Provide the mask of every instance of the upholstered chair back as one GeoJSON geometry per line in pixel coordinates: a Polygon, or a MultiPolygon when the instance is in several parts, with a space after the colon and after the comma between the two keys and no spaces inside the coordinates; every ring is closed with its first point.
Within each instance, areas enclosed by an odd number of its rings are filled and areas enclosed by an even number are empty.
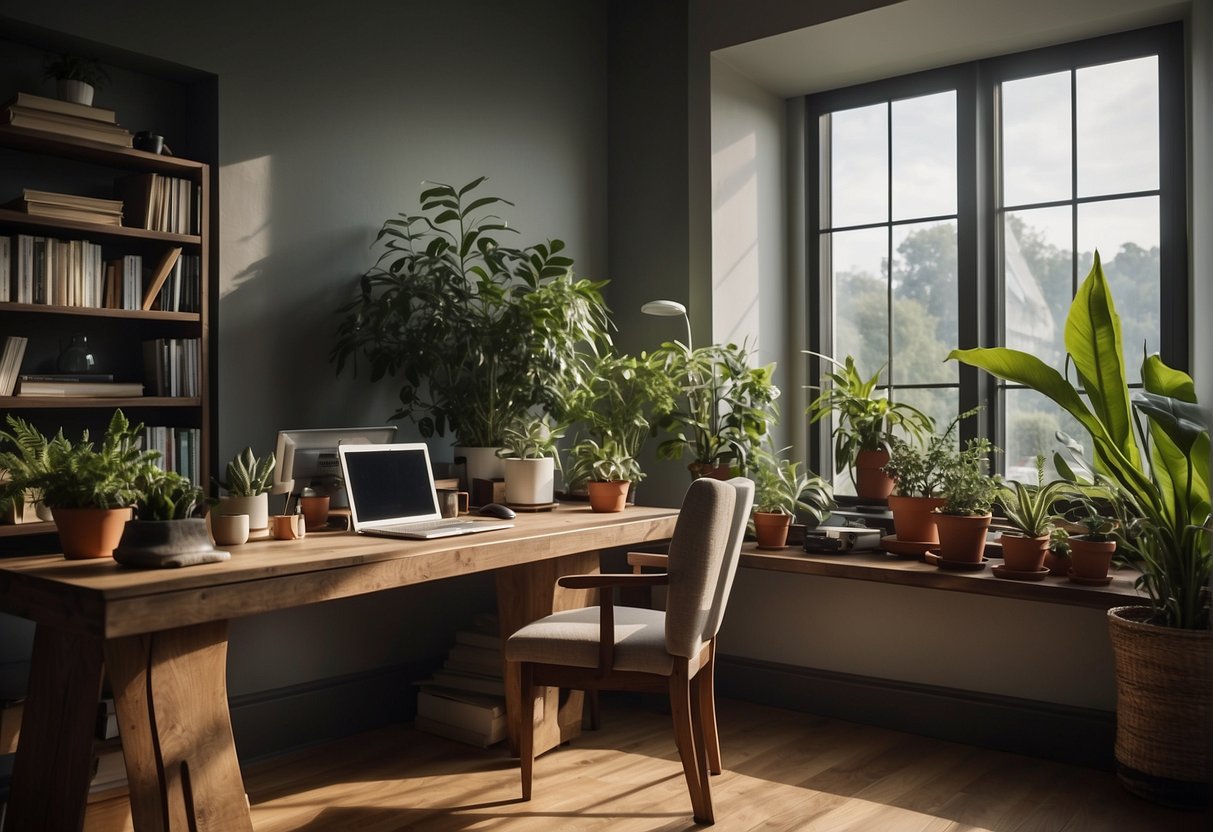
{"type": "Polygon", "coordinates": [[[698,654],[704,642],[704,634],[713,612],[722,566],[730,539],[739,490],[729,483],[704,478],[693,481],[684,499],[670,544],[668,563],[669,584],[666,603],[665,634],[667,652],[688,659],[698,654]]]}
{"type": "Polygon", "coordinates": [[[736,490],[736,499],[728,541],[716,585],[715,595],[702,637],[706,641],[715,637],[720,629],[740,558],[740,551],[753,505],[755,490],[754,482],[746,478],[738,477],[726,482],[736,490]]]}

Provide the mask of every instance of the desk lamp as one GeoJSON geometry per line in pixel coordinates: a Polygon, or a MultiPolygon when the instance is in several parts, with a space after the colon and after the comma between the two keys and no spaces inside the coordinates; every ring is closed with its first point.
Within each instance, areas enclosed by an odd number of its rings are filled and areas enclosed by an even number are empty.
{"type": "Polygon", "coordinates": [[[671,300],[653,300],[642,305],[641,310],[643,314],[659,317],[669,317],[682,316],[686,324],[687,332],[687,339],[686,344],[688,351],[692,350],[691,326],[686,308],[682,303],[671,300]]]}

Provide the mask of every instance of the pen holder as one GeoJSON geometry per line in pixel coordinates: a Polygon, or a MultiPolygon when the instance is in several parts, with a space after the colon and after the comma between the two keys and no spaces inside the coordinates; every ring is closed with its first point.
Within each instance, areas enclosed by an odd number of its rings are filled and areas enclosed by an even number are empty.
{"type": "Polygon", "coordinates": [[[277,515],[270,517],[270,530],[273,537],[279,540],[291,540],[302,539],[306,533],[304,514],[290,514],[288,515],[277,515]]]}

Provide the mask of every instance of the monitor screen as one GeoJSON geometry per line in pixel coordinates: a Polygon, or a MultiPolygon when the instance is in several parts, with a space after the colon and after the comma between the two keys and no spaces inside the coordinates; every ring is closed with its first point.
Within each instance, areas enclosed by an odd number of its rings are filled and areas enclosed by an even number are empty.
{"type": "Polygon", "coordinates": [[[347,502],[342,482],[337,447],[343,444],[383,444],[393,442],[396,432],[396,426],[371,426],[367,427],[285,430],[279,432],[275,456],[273,494],[297,494],[310,487],[318,493],[330,495],[330,506],[335,508],[346,507],[347,502]]]}

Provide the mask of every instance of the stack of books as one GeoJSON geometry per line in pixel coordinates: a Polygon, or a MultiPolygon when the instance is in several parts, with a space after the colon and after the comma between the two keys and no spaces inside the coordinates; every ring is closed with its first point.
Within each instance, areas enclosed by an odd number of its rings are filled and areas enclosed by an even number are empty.
{"type": "Polygon", "coordinates": [[[67,137],[85,139],[113,146],[128,148],[133,146],[131,133],[117,124],[115,111],[108,109],[43,97],[27,93],[18,93],[5,107],[0,116],[0,121],[18,127],[67,137]]]}
{"type": "Polygon", "coordinates": [[[10,207],[33,216],[46,217],[115,226],[122,226],[123,204],[121,200],[106,199],[43,191],[25,188],[21,197],[13,202],[10,207]]]}
{"type": "Polygon", "coordinates": [[[141,173],[123,177],[115,181],[115,190],[122,198],[125,208],[125,224],[129,227],[182,234],[199,234],[201,190],[189,180],[152,173],[141,173]]]}
{"type": "Polygon", "coordinates": [[[419,683],[415,727],[420,730],[481,747],[487,747],[503,740],[507,732],[502,653],[494,617],[486,616],[479,620],[475,628],[458,632],[453,646],[441,670],[436,671],[431,678],[419,683]]]}
{"type": "Polygon", "coordinates": [[[10,336],[5,339],[3,351],[0,355],[0,396],[9,396],[13,394],[18,378],[28,339],[20,336],[10,336]]]}

